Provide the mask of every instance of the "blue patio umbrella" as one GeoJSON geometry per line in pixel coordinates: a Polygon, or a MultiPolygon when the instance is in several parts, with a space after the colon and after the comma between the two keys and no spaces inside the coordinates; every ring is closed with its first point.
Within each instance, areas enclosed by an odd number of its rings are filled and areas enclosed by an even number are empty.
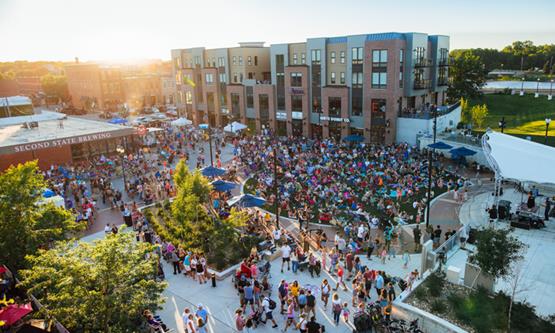
{"type": "Polygon", "coordinates": [[[55,192],[50,189],[47,189],[43,191],[42,195],[44,198],[48,198],[52,197],[56,195],[55,192]]]}
{"type": "Polygon", "coordinates": [[[428,145],[429,148],[436,149],[444,150],[453,148],[453,147],[441,141],[438,141],[438,142],[431,144],[428,145]]]}
{"type": "Polygon", "coordinates": [[[231,190],[235,188],[236,186],[236,184],[234,183],[228,182],[221,180],[216,180],[211,183],[215,191],[222,192],[226,192],[231,190]]]}
{"type": "Polygon", "coordinates": [[[108,122],[111,124],[123,124],[127,123],[127,120],[122,118],[113,118],[108,122]]]}
{"type": "Polygon", "coordinates": [[[225,174],[226,171],[223,169],[217,168],[212,166],[208,166],[204,168],[203,168],[200,170],[202,175],[206,177],[211,177],[220,176],[224,174],[225,174]]]}
{"type": "Polygon", "coordinates": [[[460,148],[453,149],[449,151],[452,155],[453,156],[471,156],[477,153],[477,152],[472,150],[465,147],[458,147],[460,148]]]}
{"type": "Polygon", "coordinates": [[[234,205],[237,204],[238,206],[247,208],[252,207],[261,207],[266,203],[265,199],[248,194],[244,194],[242,195],[234,198],[229,201],[230,205],[234,205]]]}
{"type": "Polygon", "coordinates": [[[343,141],[356,143],[360,143],[360,142],[364,141],[364,137],[359,135],[353,134],[351,135],[349,135],[343,138],[343,141]]]}

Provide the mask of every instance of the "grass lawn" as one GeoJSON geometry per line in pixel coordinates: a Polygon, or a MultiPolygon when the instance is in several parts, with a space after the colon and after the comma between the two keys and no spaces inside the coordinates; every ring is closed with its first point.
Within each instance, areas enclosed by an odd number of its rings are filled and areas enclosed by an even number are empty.
{"type": "MultiPolygon", "coordinates": [[[[505,133],[526,136],[538,136],[543,138],[545,135],[545,118],[548,117],[555,121],[555,99],[549,102],[546,96],[543,95],[536,99],[533,94],[527,94],[523,96],[503,94],[487,94],[479,98],[470,100],[469,105],[471,107],[478,104],[486,104],[488,108],[489,112],[486,122],[485,128],[489,127],[495,130],[499,130],[498,122],[504,117],[506,122],[505,133]]],[[[549,130],[549,136],[555,137],[555,128],[549,130]]],[[[555,127],[555,122],[550,126],[555,127]]],[[[536,140],[542,142],[544,140],[536,140]]]]}

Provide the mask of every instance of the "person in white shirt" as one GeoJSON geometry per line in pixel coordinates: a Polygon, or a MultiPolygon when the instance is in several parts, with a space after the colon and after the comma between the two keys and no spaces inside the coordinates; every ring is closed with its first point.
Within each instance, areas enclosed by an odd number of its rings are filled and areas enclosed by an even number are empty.
{"type": "Polygon", "coordinates": [[[107,225],[104,227],[104,230],[105,234],[110,234],[112,229],[109,224],[105,224],[107,225]]]}
{"type": "Polygon", "coordinates": [[[262,305],[263,310],[265,315],[265,318],[264,323],[265,323],[269,320],[271,321],[273,325],[272,328],[276,328],[278,326],[273,317],[272,311],[274,310],[270,309],[270,300],[268,297],[264,297],[261,305],[262,305]]]}
{"type": "Polygon", "coordinates": [[[364,239],[366,232],[365,228],[363,224],[360,224],[358,228],[357,233],[358,242],[362,243],[364,240],[364,239]]]}
{"type": "Polygon", "coordinates": [[[273,232],[274,245],[278,246],[277,245],[278,243],[281,238],[281,232],[280,230],[276,228],[273,232]]]}
{"type": "Polygon", "coordinates": [[[191,333],[188,331],[189,323],[189,316],[191,313],[189,309],[190,308],[185,308],[182,314],[182,318],[184,327],[185,329],[185,333],[191,333]]]}
{"type": "Polygon", "coordinates": [[[291,249],[289,245],[288,244],[284,244],[281,248],[282,259],[281,270],[282,274],[283,272],[283,267],[285,262],[287,262],[287,270],[290,270],[290,259],[291,249]]]}

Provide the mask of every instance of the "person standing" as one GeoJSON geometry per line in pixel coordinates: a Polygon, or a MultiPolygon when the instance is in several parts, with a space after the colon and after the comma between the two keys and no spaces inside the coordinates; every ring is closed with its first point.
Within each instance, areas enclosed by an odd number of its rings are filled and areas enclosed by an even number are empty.
{"type": "Polygon", "coordinates": [[[329,297],[331,290],[331,288],[327,280],[328,279],[324,279],[320,287],[321,291],[321,300],[323,301],[324,305],[324,309],[326,308],[328,303],[329,297]]]}
{"type": "Polygon", "coordinates": [[[181,274],[181,270],[179,257],[178,256],[177,251],[172,251],[171,254],[171,260],[173,267],[173,274],[175,275],[179,273],[180,274],[181,274]]]}
{"type": "Polygon", "coordinates": [[[549,219],[550,215],[549,215],[551,208],[551,200],[550,202],[549,197],[547,197],[545,201],[545,207],[544,218],[545,222],[549,221],[549,219]]]}
{"type": "Polygon", "coordinates": [[[315,305],[316,299],[314,295],[313,296],[311,290],[307,290],[306,301],[306,314],[309,315],[310,315],[312,311],[313,318],[314,318],[316,314],[315,309],[315,305]]]}
{"type": "Polygon", "coordinates": [[[242,332],[245,326],[245,318],[243,317],[243,313],[242,309],[237,309],[235,313],[236,313],[235,319],[235,323],[237,331],[242,332]]]}
{"type": "Polygon", "coordinates": [[[334,293],[332,297],[332,307],[333,319],[334,321],[336,326],[339,324],[340,316],[342,312],[342,308],[343,308],[341,301],[338,294],[334,293]]]}
{"type": "Polygon", "coordinates": [[[421,231],[419,226],[418,225],[414,228],[413,229],[413,238],[415,245],[415,250],[417,253],[420,249],[421,237],[421,231]]]}
{"type": "Polygon", "coordinates": [[[283,273],[283,268],[285,263],[287,262],[287,270],[290,270],[290,259],[291,249],[289,245],[288,244],[284,244],[281,248],[282,260],[281,269],[281,273],[283,273]]]}

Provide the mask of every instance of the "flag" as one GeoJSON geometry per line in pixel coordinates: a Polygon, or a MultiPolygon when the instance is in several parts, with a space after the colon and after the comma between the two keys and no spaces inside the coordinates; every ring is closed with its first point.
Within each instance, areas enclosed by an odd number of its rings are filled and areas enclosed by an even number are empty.
{"type": "Polygon", "coordinates": [[[189,77],[185,76],[184,79],[184,83],[189,85],[194,88],[195,86],[196,88],[196,85],[189,77]]]}

